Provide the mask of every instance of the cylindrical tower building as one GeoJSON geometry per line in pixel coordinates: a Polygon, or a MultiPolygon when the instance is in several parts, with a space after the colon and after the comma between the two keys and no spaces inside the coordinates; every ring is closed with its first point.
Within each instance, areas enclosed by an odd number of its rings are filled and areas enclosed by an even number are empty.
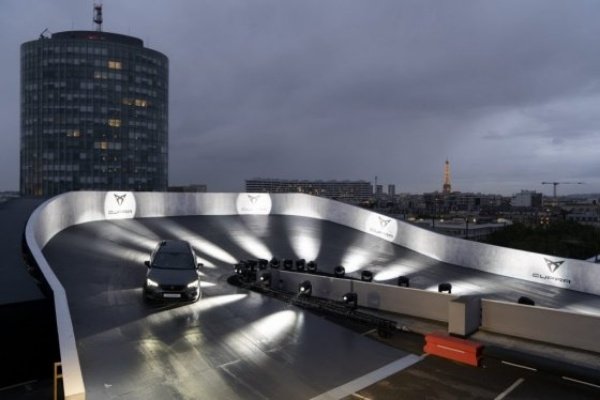
{"type": "Polygon", "coordinates": [[[167,189],[168,169],[168,58],[160,52],[144,47],[142,40],[128,36],[98,31],[66,31],[25,43],[21,47],[21,143],[20,190],[23,195],[50,196],[73,190],[116,190],[163,191],[167,189]]]}

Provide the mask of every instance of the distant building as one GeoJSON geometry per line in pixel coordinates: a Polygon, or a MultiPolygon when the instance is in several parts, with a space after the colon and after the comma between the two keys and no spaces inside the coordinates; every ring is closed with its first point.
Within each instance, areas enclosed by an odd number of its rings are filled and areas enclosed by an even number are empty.
{"type": "Polygon", "coordinates": [[[506,220],[499,222],[477,223],[476,218],[454,218],[450,220],[436,220],[434,224],[430,219],[411,220],[410,222],[418,226],[424,227],[442,234],[471,240],[478,241],[485,239],[492,233],[505,227],[513,222],[506,220]]]}
{"type": "Polygon", "coordinates": [[[185,192],[202,193],[207,192],[207,185],[203,184],[194,184],[196,185],[174,186],[169,186],[168,189],[169,192],[185,192]]]}
{"type": "Polygon", "coordinates": [[[567,220],[589,225],[594,225],[596,226],[600,224],[600,206],[597,199],[579,198],[570,199],[561,207],[563,212],[564,212],[567,220]]]}
{"type": "Polygon", "coordinates": [[[356,204],[371,199],[373,195],[373,188],[370,182],[361,180],[357,181],[346,180],[342,181],[333,180],[327,181],[291,180],[260,178],[246,180],[246,192],[290,193],[304,193],[356,204]]]}
{"type": "Polygon", "coordinates": [[[455,212],[479,212],[487,210],[497,210],[508,206],[509,199],[495,194],[469,193],[455,192],[444,194],[439,192],[423,193],[423,200],[426,210],[432,214],[448,213],[455,212]]]}
{"type": "Polygon", "coordinates": [[[376,197],[381,197],[383,194],[383,185],[378,184],[375,188],[375,193],[376,197]]]}
{"type": "Polygon", "coordinates": [[[542,208],[542,193],[538,193],[534,191],[530,191],[522,190],[521,192],[516,194],[512,196],[511,201],[511,206],[518,208],[542,208]]]}
{"type": "Polygon", "coordinates": [[[143,40],[134,37],[100,31],[101,17],[97,31],[72,31],[60,32],[21,44],[21,125],[20,190],[23,195],[50,196],[73,190],[119,190],[164,191],[167,187],[168,169],[168,59],[164,54],[143,46],[143,40]]]}
{"type": "Polygon", "coordinates": [[[388,187],[388,195],[392,197],[395,196],[396,192],[395,191],[395,185],[393,184],[389,184],[388,187]]]}

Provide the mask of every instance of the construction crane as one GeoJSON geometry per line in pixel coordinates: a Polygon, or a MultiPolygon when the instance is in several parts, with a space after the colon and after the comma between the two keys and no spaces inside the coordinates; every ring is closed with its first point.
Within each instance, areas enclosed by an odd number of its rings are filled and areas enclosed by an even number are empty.
{"type": "Polygon", "coordinates": [[[584,182],[541,182],[542,185],[546,185],[550,184],[553,185],[553,195],[555,206],[557,203],[557,186],[563,184],[584,184],[584,182]]]}

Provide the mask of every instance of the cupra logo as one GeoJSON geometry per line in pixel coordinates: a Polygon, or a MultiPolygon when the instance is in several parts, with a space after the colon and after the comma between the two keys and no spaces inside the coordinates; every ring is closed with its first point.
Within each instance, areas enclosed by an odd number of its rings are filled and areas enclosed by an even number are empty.
{"type": "Polygon", "coordinates": [[[238,214],[252,214],[267,215],[270,213],[272,206],[272,202],[271,198],[268,193],[257,193],[253,194],[247,193],[240,193],[236,200],[236,207],[238,214]]]}
{"type": "Polygon", "coordinates": [[[547,266],[551,273],[553,273],[565,262],[563,261],[554,261],[544,258],[545,262],[546,262],[547,266]]]}
{"type": "Polygon", "coordinates": [[[387,227],[387,226],[391,221],[391,219],[386,219],[379,216],[378,215],[380,226],[383,228],[387,227]]]}
{"type": "Polygon", "coordinates": [[[374,213],[369,213],[369,215],[366,219],[365,224],[365,231],[376,236],[389,241],[393,241],[396,237],[398,229],[397,223],[394,219],[374,213]]]}
{"type": "Polygon", "coordinates": [[[119,195],[115,193],[114,196],[115,199],[118,205],[121,206],[123,203],[127,195],[127,193],[120,195],[119,195]]]}
{"type": "Polygon", "coordinates": [[[136,211],[136,200],[134,194],[131,192],[113,192],[111,191],[106,193],[104,200],[104,214],[106,219],[113,219],[134,218],[136,211]]]}

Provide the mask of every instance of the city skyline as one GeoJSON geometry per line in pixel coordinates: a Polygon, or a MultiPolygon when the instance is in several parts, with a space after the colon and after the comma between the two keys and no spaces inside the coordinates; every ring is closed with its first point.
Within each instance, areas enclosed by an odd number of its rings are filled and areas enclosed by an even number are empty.
{"type": "MultiPolygon", "coordinates": [[[[441,2],[380,2],[377,7],[361,2],[307,2],[284,4],[275,1],[198,3],[178,0],[167,4],[104,1],[104,31],[134,35],[171,58],[170,157],[170,185],[206,183],[211,191],[242,191],[244,180],[257,176],[288,179],[360,179],[395,184],[398,192],[430,192],[442,189],[444,160],[451,160],[453,191],[510,194],[526,189],[552,194],[552,188],[540,185],[542,181],[581,181],[587,184],[560,187],[560,194],[600,192],[600,163],[594,151],[600,143],[596,106],[600,100],[599,57],[594,50],[600,4],[593,2],[550,3],[546,1],[488,3],[470,2],[459,7],[441,2]]],[[[19,177],[19,44],[36,38],[46,27],[52,32],[92,28],[92,2],[63,1],[5,1],[0,4],[2,67],[0,118],[4,121],[0,139],[0,190],[16,190],[19,177]]]]}

